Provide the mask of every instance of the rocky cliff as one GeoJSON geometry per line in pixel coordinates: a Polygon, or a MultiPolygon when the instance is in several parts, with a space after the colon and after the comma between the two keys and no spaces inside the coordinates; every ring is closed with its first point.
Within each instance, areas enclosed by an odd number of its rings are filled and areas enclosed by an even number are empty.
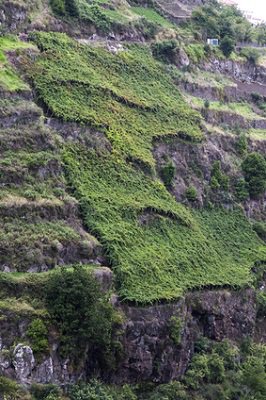
{"type": "MultiPolygon", "coordinates": [[[[203,1],[186,1],[145,3],[107,2],[101,5],[78,2],[73,10],[67,2],[29,1],[25,2],[0,0],[0,212],[0,375],[28,388],[35,384],[55,384],[65,388],[78,382],[97,378],[114,385],[149,383],[161,384],[183,379],[202,338],[214,343],[230,342],[232,346],[241,347],[246,338],[257,344],[265,345],[265,262],[266,116],[264,107],[266,95],[266,69],[243,58],[229,59],[209,49],[196,37],[191,45],[186,37],[188,29],[176,24],[189,17],[193,8],[202,5],[203,1]],[[70,345],[67,352],[62,351],[67,340],[75,342],[58,316],[52,313],[46,295],[50,280],[62,271],[74,272],[78,264],[99,284],[98,302],[106,306],[96,323],[93,315],[81,314],[79,322],[89,317],[92,326],[111,318],[111,325],[100,336],[109,338],[105,359],[100,355],[102,342],[89,338],[76,359],[70,345]],[[194,54],[196,50],[208,52],[202,57],[194,54]],[[111,304],[112,316],[106,311],[111,304]]],[[[73,316],[83,305],[82,301],[72,307],[73,316]]],[[[62,313],[73,299],[66,295],[62,313]]],[[[63,300],[55,295],[54,302],[63,300]]],[[[83,290],[81,284],[75,293],[83,290]]]]}

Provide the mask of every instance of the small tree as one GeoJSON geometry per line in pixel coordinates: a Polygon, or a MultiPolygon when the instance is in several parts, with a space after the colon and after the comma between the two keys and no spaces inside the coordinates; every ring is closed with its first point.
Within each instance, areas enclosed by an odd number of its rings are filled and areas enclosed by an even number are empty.
{"type": "Polygon", "coordinates": [[[98,348],[99,352],[107,350],[111,342],[112,320],[112,309],[108,302],[104,298],[94,277],[81,266],[75,266],[73,271],[62,268],[57,272],[52,275],[47,285],[46,294],[46,300],[47,308],[54,324],[56,325],[60,333],[61,349],[63,355],[68,354],[72,355],[72,358],[77,358],[88,348],[98,348]]]}
{"type": "Polygon", "coordinates": [[[265,192],[266,188],[266,163],[265,159],[261,154],[257,153],[250,153],[246,158],[242,164],[242,168],[244,175],[246,181],[248,185],[248,189],[249,193],[252,198],[257,198],[265,192]]]}
{"type": "Polygon", "coordinates": [[[220,44],[220,48],[223,53],[226,57],[229,57],[233,51],[235,46],[234,40],[230,37],[229,36],[225,36],[221,41],[220,44]]]}
{"type": "Polygon", "coordinates": [[[169,188],[172,186],[176,171],[173,163],[170,159],[161,169],[160,174],[163,181],[166,187],[169,188]]]}

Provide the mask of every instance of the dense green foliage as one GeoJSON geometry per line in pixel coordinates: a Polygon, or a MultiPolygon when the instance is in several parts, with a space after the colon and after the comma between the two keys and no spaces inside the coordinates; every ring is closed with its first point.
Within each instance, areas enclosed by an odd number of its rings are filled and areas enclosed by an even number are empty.
{"type": "Polygon", "coordinates": [[[229,179],[227,175],[222,172],[221,165],[220,161],[216,160],[213,164],[211,172],[211,185],[212,189],[217,189],[228,190],[229,186],[229,179]]]}
{"type": "Polygon", "coordinates": [[[265,159],[261,154],[257,153],[250,153],[245,159],[242,164],[242,168],[246,182],[247,182],[248,186],[249,193],[252,198],[256,198],[260,196],[265,192],[266,188],[266,163],[265,159]]]}
{"type": "Polygon", "coordinates": [[[35,33],[34,37],[37,44],[43,52],[31,72],[34,84],[38,95],[53,114],[66,120],[88,123],[96,128],[104,131],[117,152],[128,157],[139,160],[153,166],[154,162],[151,154],[152,140],[156,137],[168,135],[178,135],[193,140],[199,140],[202,136],[198,126],[199,116],[188,107],[175,87],[171,78],[159,63],[155,62],[145,47],[137,46],[132,46],[127,50],[114,55],[103,49],[80,45],[62,34],[35,33]]]}
{"type": "Polygon", "coordinates": [[[226,36],[221,39],[220,48],[225,57],[229,57],[233,51],[234,49],[234,43],[233,39],[228,36],[226,36]]]}
{"type": "Polygon", "coordinates": [[[43,353],[47,352],[49,348],[48,343],[48,330],[44,323],[41,319],[37,318],[39,319],[34,319],[30,324],[27,330],[27,337],[29,338],[31,345],[31,347],[35,355],[43,354],[43,353]]]}
{"type": "Polygon", "coordinates": [[[12,91],[19,91],[23,90],[28,89],[28,85],[20,79],[11,67],[7,61],[5,54],[6,51],[13,51],[30,47],[29,43],[22,42],[18,40],[13,36],[5,37],[0,37],[0,89],[12,91]]]}
{"type": "MultiPolygon", "coordinates": [[[[60,34],[36,33],[32,36],[42,52],[30,72],[37,94],[51,113],[66,120],[87,123],[104,132],[112,145],[112,152],[104,150],[90,151],[78,145],[66,146],[63,154],[68,180],[81,204],[85,224],[100,240],[103,245],[116,274],[116,282],[121,296],[125,299],[141,302],[177,298],[186,289],[208,285],[243,285],[251,279],[249,273],[252,263],[262,256],[259,251],[260,242],[249,224],[239,212],[227,212],[219,210],[192,213],[174,200],[160,181],[135,166],[149,166],[145,171],[152,171],[155,163],[151,152],[153,139],[160,136],[177,135],[190,140],[199,140],[202,136],[197,124],[200,119],[183,100],[164,67],[152,58],[147,48],[134,45],[115,55],[103,49],[81,45],[60,34]]],[[[216,180],[217,186],[226,191],[228,187],[228,179],[218,164],[213,167],[212,180],[216,180]]],[[[161,175],[166,186],[170,187],[174,176],[174,165],[167,166],[161,175]]]]}
{"type": "Polygon", "coordinates": [[[174,63],[176,59],[177,49],[177,45],[178,45],[177,41],[173,40],[165,40],[167,41],[155,42],[152,46],[152,52],[155,58],[156,58],[161,61],[163,61],[169,63],[174,63]]]}
{"type": "Polygon", "coordinates": [[[186,289],[211,284],[215,285],[224,284],[240,285],[250,280],[249,271],[252,264],[260,256],[258,252],[260,243],[248,222],[239,211],[231,212],[220,210],[210,210],[192,213],[176,202],[165,190],[161,183],[153,180],[108,153],[102,155],[79,148],[74,151],[73,146],[65,151],[65,161],[70,183],[75,190],[76,196],[80,199],[86,224],[97,236],[104,245],[115,271],[120,295],[127,299],[145,302],[163,298],[167,299],[176,298],[186,289]]]}
{"type": "Polygon", "coordinates": [[[63,268],[57,273],[51,275],[46,287],[46,306],[52,320],[55,324],[60,333],[61,353],[76,359],[86,351],[88,351],[88,345],[92,348],[97,348],[99,360],[105,353],[107,355],[111,341],[112,325],[112,307],[103,296],[95,280],[90,273],[80,266],[74,266],[73,272],[63,268]]]}
{"type": "Polygon", "coordinates": [[[237,41],[246,42],[252,40],[253,30],[252,26],[242,14],[240,10],[235,7],[227,6],[223,5],[215,0],[211,0],[205,5],[195,10],[192,15],[192,21],[195,26],[200,29],[204,38],[217,38],[222,40],[226,37],[231,39],[233,43],[237,41]]]}

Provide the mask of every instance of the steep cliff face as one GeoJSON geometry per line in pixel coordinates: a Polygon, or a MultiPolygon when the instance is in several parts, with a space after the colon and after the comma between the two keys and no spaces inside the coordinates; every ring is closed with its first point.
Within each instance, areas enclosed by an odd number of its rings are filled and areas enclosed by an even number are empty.
{"type": "MultiPolygon", "coordinates": [[[[3,33],[19,33],[20,39],[10,36],[0,37],[0,320],[0,375],[26,386],[52,383],[63,387],[96,377],[112,384],[151,382],[158,384],[181,379],[188,369],[199,340],[204,338],[214,342],[228,341],[238,348],[247,337],[257,343],[265,344],[265,286],[262,275],[265,266],[266,138],[266,117],[263,105],[266,95],[266,71],[264,67],[211,55],[196,63],[192,51],[204,49],[203,43],[182,43],[187,31],[173,23],[187,18],[193,8],[205,2],[183,0],[170,3],[161,1],[154,7],[117,2],[90,5],[86,2],[74,2],[77,8],[73,10],[64,0],[58,10],[53,2],[0,1],[0,28],[3,33]],[[84,342],[83,354],[74,360],[72,352],[62,353],[66,333],[48,309],[44,288],[57,271],[72,271],[78,264],[97,280],[102,290],[100,300],[113,305],[112,329],[101,332],[111,337],[106,360],[99,359],[98,348],[84,342]],[[253,153],[260,166],[245,172],[244,161],[253,153]],[[261,190],[252,194],[254,186],[261,190]]],[[[65,296],[65,308],[71,301],[65,296]]]]}

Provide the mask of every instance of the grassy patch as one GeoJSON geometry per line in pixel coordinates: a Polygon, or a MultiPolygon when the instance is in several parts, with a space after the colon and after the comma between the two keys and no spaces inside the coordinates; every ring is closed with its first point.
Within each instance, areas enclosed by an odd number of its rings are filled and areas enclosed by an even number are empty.
{"type": "Polygon", "coordinates": [[[260,129],[250,129],[249,131],[249,135],[252,139],[257,140],[266,140],[266,130],[260,129]]]}
{"type": "Polygon", "coordinates": [[[150,21],[158,24],[165,28],[175,29],[177,27],[168,20],[159,14],[158,12],[151,8],[145,7],[131,7],[131,11],[132,11],[138,15],[144,17],[148,20],[150,21]]]}
{"type": "Polygon", "coordinates": [[[194,83],[198,84],[199,86],[206,87],[211,87],[219,89],[223,89],[225,86],[236,87],[236,84],[228,78],[223,75],[219,74],[217,74],[205,71],[191,71],[190,73],[186,71],[183,75],[182,73],[181,79],[183,82],[194,83]]]}
{"type": "MultiPolygon", "coordinates": [[[[263,117],[257,114],[253,111],[251,106],[247,103],[241,102],[223,103],[216,101],[210,101],[209,103],[209,107],[207,107],[211,110],[218,111],[222,111],[226,112],[240,115],[248,119],[264,119],[263,117]]],[[[189,103],[194,105],[197,108],[203,108],[204,106],[204,100],[200,98],[186,95],[186,98],[188,98],[189,103]]]]}
{"type": "Polygon", "coordinates": [[[154,160],[151,153],[153,139],[160,136],[173,135],[180,135],[191,140],[199,140],[203,137],[198,125],[200,117],[187,106],[169,75],[164,71],[163,66],[152,58],[147,48],[139,46],[132,46],[127,50],[114,55],[103,49],[81,45],[60,34],[35,33],[36,44],[44,51],[38,59],[31,73],[36,91],[49,110],[55,115],[63,119],[89,124],[105,132],[116,152],[125,157],[142,161],[153,168],[154,160]]]}
{"type": "Polygon", "coordinates": [[[75,151],[73,147],[66,150],[65,159],[70,181],[76,191],[76,196],[80,199],[86,224],[99,238],[104,245],[115,270],[120,295],[127,300],[135,300],[139,302],[149,302],[161,299],[173,299],[178,297],[187,289],[209,285],[227,285],[241,286],[251,281],[250,268],[256,260],[265,257],[265,252],[261,253],[262,244],[240,211],[229,212],[222,210],[210,210],[202,212],[190,212],[184,207],[174,201],[159,182],[152,181],[144,175],[109,155],[102,156],[84,151],[80,148],[75,151]]]}
{"type": "Polygon", "coordinates": [[[7,37],[0,37],[0,88],[13,92],[14,91],[19,91],[29,89],[28,85],[20,79],[18,75],[14,71],[11,67],[6,57],[5,53],[9,51],[13,51],[26,48],[32,47],[29,43],[19,41],[16,37],[9,36],[7,37]]]}

